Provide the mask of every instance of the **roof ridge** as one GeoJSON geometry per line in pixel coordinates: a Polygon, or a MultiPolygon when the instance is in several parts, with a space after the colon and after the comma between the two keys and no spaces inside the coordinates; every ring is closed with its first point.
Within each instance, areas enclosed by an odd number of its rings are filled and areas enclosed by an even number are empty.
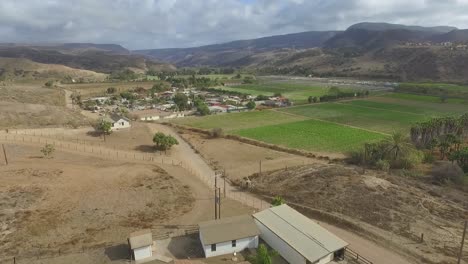
{"type": "Polygon", "coordinates": [[[310,239],[317,243],[317,244],[328,252],[330,253],[333,251],[328,250],[322,243],[310,235],[306,233],[305,233],[291,224],[291,223],[278,214],[270,208],[269,210],[271,211],[281,219],[293,228],[297,230],[299,232],[303,234],[310,239]]]}

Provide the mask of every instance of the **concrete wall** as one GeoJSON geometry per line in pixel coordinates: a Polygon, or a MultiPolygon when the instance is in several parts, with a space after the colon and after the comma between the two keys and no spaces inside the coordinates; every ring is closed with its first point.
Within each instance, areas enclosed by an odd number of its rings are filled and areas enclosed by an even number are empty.
{"type": "Polygon", "coordinates": [[[149,246],[144,247],[140,248],[133,249],[134,255],[135,260],[141,260],[152,256],[152,249],[151,245],[149,246]]]}
{"type": "Polygon", "coordinates": [[[216,251],[212,252],[211,249],[211,245],[205,245],[203,246],[206,258],[223,255],[229,254],[233,254],[235,252],[239,252],[244,250],[248,248],[257,248],[258,246],[258,236],[254,236],[256,237],[253,237],[241,239],[236,240],[236,247],[232,247],[232,241],[224,242],[216,244],[216,251]]]}
{"type": "Polygon", "coordinates": [[[260,230],[261,234],[260,237],[271,247],[275,250],[287,261],[292,264],[306,264],[306,259],[294,249],[288,245],[288,244],[271,231],[259,221],[255,219],[255,222],[260,230]]]}

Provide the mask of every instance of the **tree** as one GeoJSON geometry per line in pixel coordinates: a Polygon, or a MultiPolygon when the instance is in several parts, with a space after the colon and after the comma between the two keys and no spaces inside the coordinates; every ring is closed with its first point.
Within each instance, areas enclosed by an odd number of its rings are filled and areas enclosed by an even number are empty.
{"type": "Polygon", "coordinates": [[[256,107],[256,103],[252,101],[249,101],[246,105],[246,107],[250,110],[254,110],[256,107]]]}
{"type": "Polygon", "coordinates": [[[317,96],[314,96],[312,100],[313,100],[314,103],[317,103],[319,99],[317,96]]]}
{"type": "Polygon", "coordinates": [[[458,165],[462,168],[464,172],[468,172],[468,147],[463,148],[454,152],[449,155],[449,160],[453,162],[457,162],[458,165]]]}
{"type": "Polygon", "coordinates": [[[205,116],[210,114],[210,110],[207,105],[207,104],[202,101],[201,101],[196,104],[197,106],[197,111],[200,115],[205,116]]]}
{"type": "Polygon", "coordinates": [[[102,120],[96,125],[95,129],[104,136],[104,142],[106,139],[106,135],[110,135],[112,132],[112,124],[110,121],[102,120]]]}
{"type": "Polygon", "coordinates": [[[174,145],[178,145],[179,143],[173,136],[169,135],[165,135],[165,134],[161,132],[157,132],[153,137],[153,142],[155,143],[156,149],[163,151],[167,151],[168,150],[174,145]]]}
{"type": "Polygon", "coordinates": [[[173,100],[179,110],[180,111],[184,111],[188,109],[189,109],[188,98],[185,94],[181,93],[178,93],[174,96],[173,100]]]}
{"type": "Polygon", "coordinates": [[[279,206],[283,204],[285,204],[285,200],[281,197],[279,196],[275,196],[272,202],[271,203],[272,206],[279,206]]]}
{"type": "Polygon", "coordinates": [[[311,96],[308,97],[308,102],[309,104],[313,102],[313,97],[311,96]]]}
{"type": "Polygon", "coordinates": [[[159,93],[167,91],[171,89],[170,85],[168,83],[164,82],[159,82],[155,84],[154,84],[151,89],[151,94],[153,97],[155,93],[159,93]]]}
{"type": "Polygon", "coordinates": [[[109,87],[109,89],[108,87],[106,91],[107,93],[108,94],[114,94],[116,92],[116,88],[114,87],[109,87]]]}
{"type": "Polygon", "coordinates": [[[390,155],[392,155],[394,160],[397,160],[401,155],[405,155],[409,150],[409,145],[406,137],[403,133],[399,132],[394,132],[390,138],[386,140],[387,145],[388,143],[389,150],[388,150],[390,155]]]}
{"type": "Polygon", "coordinates": [[[253,258],[248,261],[252,263],[253,264],[272,264],[272,258],[276,256],[277,256],[277,252],[273,250],[269,251],[265,245],[266,244],[260,244],[257,250],[256,254],[253,258]]]}
{"type": "Polygon", "coordinates": [[[52,154],[54,153],[55,149],[53,145],[51,144],[46,144],[41,150],[42,155],[43,153],[44,158],[52,158],[52,154]]]}

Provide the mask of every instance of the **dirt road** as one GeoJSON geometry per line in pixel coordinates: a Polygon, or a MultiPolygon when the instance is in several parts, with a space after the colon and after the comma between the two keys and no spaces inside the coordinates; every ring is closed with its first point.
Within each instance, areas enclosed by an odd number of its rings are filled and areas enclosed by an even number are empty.
{"type": "MultiPolygon", "coordinates": [[[[366,258],[376,263],[385,264],[391,264],[398,263],[403,264],[412,262],[393,252],[353,233],[345,230],[325,223],[321,223],[322,226],[339,236],[349,243],[351,248],[366,258]]],[[[209,175],[214,178],[215,173],[203,159],[191,148],[189,144],[182,139],[172,128],[158,124],[147,124],[153,133],[159,131],[164,133],[173,135],[179,142],[179,145],[175,147],[173,153],[177,159],[187,164],[190,164],[191,169],[195,171],[197,175],[209,175]]],[[[247,193],[243,193],[243,195],[235,195],[240,191],[236,188],[228,183],[226,185],[226,193],[231,194],[229,197],[238,201],[255,207],[260,210],[269,203],[265,202],[251,203],[252,200],[259,199],[247,193]]]]}

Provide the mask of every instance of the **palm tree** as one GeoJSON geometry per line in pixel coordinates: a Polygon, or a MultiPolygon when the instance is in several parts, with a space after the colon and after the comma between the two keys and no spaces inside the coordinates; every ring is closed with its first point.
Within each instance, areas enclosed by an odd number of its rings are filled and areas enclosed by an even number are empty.
{"type": "Polygon", "coordinates": [[[391,155],[393,160],[396,160],[403,155],[406,155],[409,151],[410,148],[406,137],[403,133],[399,132],[394,132],[390,138],[386,139],[385,143],[388,145],[387,153],[391,155]]]}

